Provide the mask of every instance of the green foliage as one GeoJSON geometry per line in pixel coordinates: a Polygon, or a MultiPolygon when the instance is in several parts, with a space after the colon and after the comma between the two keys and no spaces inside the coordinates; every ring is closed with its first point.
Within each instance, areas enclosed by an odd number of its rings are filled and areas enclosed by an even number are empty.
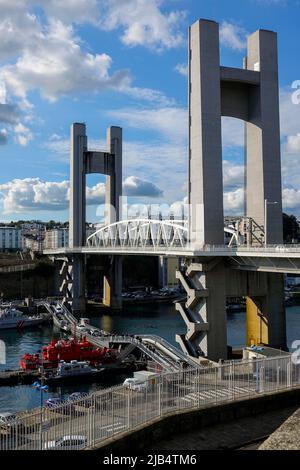
{"type": "Polygon", "coordinates": [[[290,215],[283,213],[283,234],[284,242],[287,243],[297,243],[300,239],[300,228],[299,223],[297,219],[294,215],[290,215]]]}

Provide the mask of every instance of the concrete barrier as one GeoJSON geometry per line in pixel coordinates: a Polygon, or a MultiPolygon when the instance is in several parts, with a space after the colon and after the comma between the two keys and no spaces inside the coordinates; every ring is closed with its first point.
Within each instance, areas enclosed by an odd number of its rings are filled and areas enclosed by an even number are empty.
{"type": "Polygon", "coordinates": [[[155,446],[155,443],[178,435],[178,430],[181,433],[199,430],[203,428],[236,420],[245,417],[262,414],[265,412],[300,405],[300,387],[290,390],[282,391],[252,398],[194,410],[186,412],[184,411],[176,412],[165,416],[161,419],[157,418],[148,424],[140,426],[131,432],[121,433],[102,443],[85,450],[95,450],[104,454],[108,452],[113,452],[132,451],[134,448],[136,452],[145,450],[151,446],[155,446]]]}

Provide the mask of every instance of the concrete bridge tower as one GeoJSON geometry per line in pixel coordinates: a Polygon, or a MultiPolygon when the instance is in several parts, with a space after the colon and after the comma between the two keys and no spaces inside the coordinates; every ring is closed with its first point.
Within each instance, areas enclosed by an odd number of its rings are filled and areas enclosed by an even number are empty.
{"type": "MultiPolygon", "coordinates": [[[[109,224],[119,221],[121,216],[121,210],[120,199],[122,195],[122,129],[118,127],[110,127],[107,131],[107,152],[101,152],[89,151],[85,123],[74,123],[71,128],[70,167],[70,199],[69,222],[69,246],[72,250],[73,255],[65,259],[61,272],[64,280],[61,289],[64,294],[64,300],[71,304],[73,311],[84,311],[85,307],[85,257],[81,254],[76,254],[76,249],[85,245],[86,239],[86,175],[96,173],[106,175],[105,212],[105,223],[109,224]]],[[[120,256],[111,256],[107,263],[108,267],[104,277],[104,303],[113,308],[121,308],[122,270],[122,261],[120,256]]]]}
{"type": "MultiPolygon", "coordinates": [[[[242,119],[246,127],[246,216],[252,218],[261,228],[267,243],[282,243],[282,207],[278,84],[277,35],[273,31],[259,30],[249,36],[247,56],[244,61],[244,68],[233,68],[220,66],[219,25],[213,21],[199,20],[189,28],[189,193],[190,213],[189,218],[190,240],[193,247],[200,250],[204,245],[224,245],[224,235],[221,117],[226,116],[242,119]]],[[[226,277],[231,275],[227,273],[224,262],[212,258],[206,262],[200,259],[190,260],[186,272],[178,272],[178,276],[186,289],[188,296],[187,302],[176,305],[188,327],[188,333],[176,338],[186,352],[195,356],[207,355],[212,359],[226,357],[227,336],[226,331],[226,277]]],[[[277,346],[285,346],[285,327],[283,301],[283,279],[281,275],[261,273],[257,284],[268,286],[263,294],[260,288],[258,297],[253,283],[243,295],[254,294],[247,301],[248,342],[264,342],[277,346]]]]}

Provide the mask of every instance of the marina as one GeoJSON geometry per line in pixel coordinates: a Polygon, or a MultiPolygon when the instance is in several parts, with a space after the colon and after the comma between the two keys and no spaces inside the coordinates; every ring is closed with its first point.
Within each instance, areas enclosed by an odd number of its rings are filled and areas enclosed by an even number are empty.
{"type": "MultiPolygon", "coordinates": [[[[0,412],[11,411],[11,412],[20,411],[38,406],[40,402],[40,396],[31,386],[39,377],[38,372],[25,373],[19,370],[19,358],[27,352],[35,353],[50,342],[54,338],[60,339],[61,335],[59,329],[46,323],[42,328],[27,329],[22,332],[11,330],[3,330],[0,334],[0,339],[5,341],[7,348],[7,363],[0,365],[0,382],[1,386],[0,403],[0,412]],[[11,371],[3,376],[2,374],[7,368],[11,371]]],[[[165,338],[171,344],[176,346],[175,337],[176,332],[184,328],[182,321],[176,312],[173,304],[136,305],[128,307],[124,306],[122,312],[111,314],[103,312],[96,315],[94,311],[89,314],[90,322],[93,327],[120,334],[125,331],[131,335],[145,334],[154,334],[165,338]]],[[[127,366],[119,366],[112,370],[107,370],[97,378],[69,381],[59,384],[49,384],[49,392],[42,397],[44,401],[50,396],[59,397],[65,397],[74,392],[90,392],[121,383],[128,377],[132,377],[135,367],[131,368],[127,366]]],[[[246,316],[245,312],[228,313],[228,343],[235,349],[240,349],[245,341],[245,328],[246,316]]],[[[287,319],[287,331],[288,345],[291,349],[292,342],[297,339],[297,333],[300,329],[300,306],[295,305],[286,309],[287,319]]]]}

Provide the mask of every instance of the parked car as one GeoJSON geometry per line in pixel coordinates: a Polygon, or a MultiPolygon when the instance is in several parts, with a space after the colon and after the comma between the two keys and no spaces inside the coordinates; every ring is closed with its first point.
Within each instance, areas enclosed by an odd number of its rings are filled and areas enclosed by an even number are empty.
{"type": "Polygon", "coordinates": [[[141,380],[136,378],[128,378],[124,380],[123,385],[131,390],[137,391],[139,392],[147,390],[148,385],[147,382],[141,380]]]}
{"type": "Polygon", "coordinates": [[[44,449],[46,450],[50,449],[55,450],[76,450],[83,449],[87,444],[87,440],[86,436],[82,435],[66,435],[58,439],[50,441],[44,443],[44,449]]]}
{"type": "Polygon", "coordinates": [[[46,400],[45,405],[46,407],[51,408],[58,406],[64,403],[64,400],[60,398],[56,397],[51,397],[46,400]]]}

